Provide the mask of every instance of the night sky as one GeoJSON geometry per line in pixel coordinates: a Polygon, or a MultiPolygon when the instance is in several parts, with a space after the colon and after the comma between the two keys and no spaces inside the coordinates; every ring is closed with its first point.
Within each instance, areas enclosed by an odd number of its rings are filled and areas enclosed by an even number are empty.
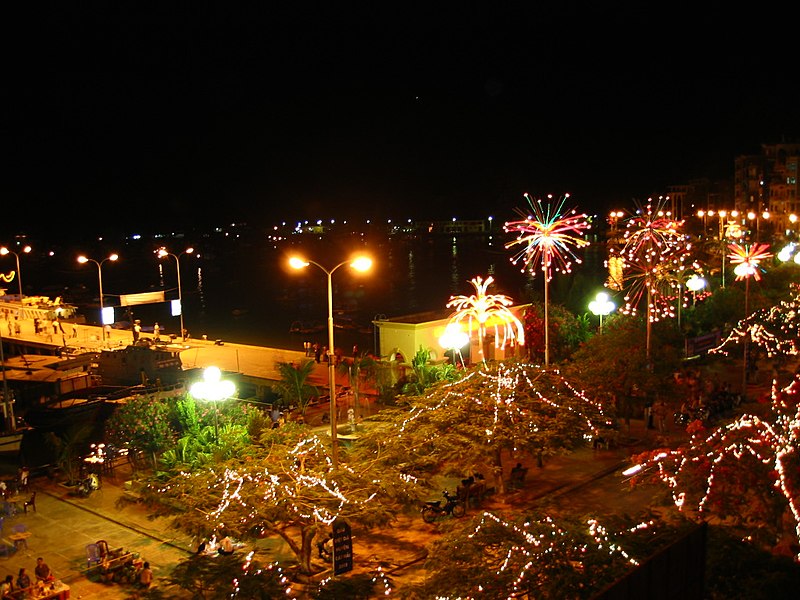
{"type": "Polygon", "coordinates": [[[212,7],[162,2],[150,12],[113,3],[105,8],[78,9],[61,2],[28,18],[6,21],[7,75],[2,90],[5,153],[0,234],[102,230],[170,231],[238,221],[258,226],[303,218],[470,218],[494,214],[496,219],[511,219],[525,191],[535,196],[570,192],[575,206],[587,212],[626,206],[696,177],[731,178],[735,156],[758,152],[760,144],[800,139],[800,100],[793,14],[735,15],[731,4],[716,3],[682,12],[673,4],[631,3],[532,2],[532,8],[501,8],[502,3],[421,4],[371,3],[358,10],[326,2],[250,13],[227,2],[212,7]]]}

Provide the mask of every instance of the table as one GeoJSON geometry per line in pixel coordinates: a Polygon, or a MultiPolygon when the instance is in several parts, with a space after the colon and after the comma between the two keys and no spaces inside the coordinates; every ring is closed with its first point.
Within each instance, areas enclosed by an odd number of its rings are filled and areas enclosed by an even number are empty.
{"type": "Polygon", "coordinates": [[[15,532],[9,535],[8,539],[14,543],[15,548],[19,549],[22,545],[23,546],[27,547],[27,540],[31,535],[31,531],[26,531],[22,532],[15,532]]]}
{"type": "Polygon", "coordinates": [[[41,594],[39,588],[35,586],[26,590],[18,590],[12,593],[12,598],[17,599],[28,598],[38,600],[68,600],[70,597],[70,587],[62,582],[58,581],[54,583],[54,590],[48,588],[43,590],[41,594]]]}

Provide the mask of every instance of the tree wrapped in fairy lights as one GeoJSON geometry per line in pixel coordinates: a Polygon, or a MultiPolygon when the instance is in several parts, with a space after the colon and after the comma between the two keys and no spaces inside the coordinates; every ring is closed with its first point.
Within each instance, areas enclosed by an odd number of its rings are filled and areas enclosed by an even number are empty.
{"type": "Polygon", "coordinates": [[[785,301],[780,301],[778,305],[758,310],[749,315],[735,325],[729,335],[715,348],[709,350],[710,353],[727,354],[730,346],[742,343],[746,335],[751,343],[764,351],[769,358],[775,358],[781,361],[787,357],[800,355],[800,284],[791,284],[792,299],[785,301]]]}
{"type": "Polygon", "coordinates": [[[608,414],[613,408],[589,397],[566,380],[558,371],[523,363],[489,363],[474,369],[456,382],[434,384],[424,395],[407,398],[408,404],[396,409],[388,408],[371,418],[371,428],[360,436],[357,451],[366,453],[356,461],[371,460],[370,456],[380,456],[386,469],[398,468],[421,479],[430,476],[431,471],[450,476],[480,472],[502,494],[512,458],[515,452],[525,452],[538,458],[562,453],[588,443],[601,430],[606,437],[613,431],[613,420],[608,414]]]}
{"type": "Polygon", "coordinates": [[[796,377],[792,383],[779,392],[773,385],[769,412],[765,415],[744,414],[731,423],[716,428],[710,433],[701,429],[694,434],[689,444],[675,450],[659,449],[632,458],[635,464],[625,475],[644,481],[658,480],[668,487],[675,506],[698,519],[714,518],[764,547],[800,559],[800,405],[800,380],[796,377]]]}
{"type": "Polygon", "coordinates": [[[504,348],[507,344],[515,341],[521,345],[525,343],[523,323],[513,314],[509,307],[513,305],[512,299],[505,295],[497,294],[487,294],[487,288],[495,281],[490,275],[485,281],[479,275],[470,281],[477,293],[470,296],[452,296],[445,307],[457,310],[450,318],[448,325],[455,325],[461,330],[465,330],[471,336],[473,329],[477,330],[479,351],[482,361],[485,361],[484,343],[487,326],[492,327],[494,331],[494,343],[496,348],[504,348]]]}
{"type": "Polygon", "coordinates": [[[681,229],[684,222],[675,220],[666,209],[666,199],[656,201],[649,199],[646,205],[637,207],[634,213],[628,218],[624,238],[624,244],[620,250],[610,249],[611,254],[617,252],[624,263],[623,285],[627,288],[624,307],[619,310],[624,314],[636,314],[644,302],[646,329],[646,355],[649,362],[651,357],[651,324],[661,319],[675,316],[671,293],[676,286],[673,274],[684,269],[691,247],[681,229]]]}
{"type": "Polygon", "coordinates": [[[522,272],[527,272],[534,276],[538,271],[542,271],[544,282],[544,324],[545,346],[545,366],[549,365],[549,317],[548,313],[549,295],[549,282],[553,276],[553,272],[570,273],[573,262],[580,264],[580,260],[573,249],[588,246],[589,242],[581,236],[591,227],[586,214],[578,214],[576,209],[566,210],[564,205],[569,197],[567,193],[556,202],[550,194],[545,202],[541,199],[533,200],[527,192],[524,196],[528,202],[530,212],[519,209],[515,210],[522,220],[505,222],[504,231],[517,233],[517,238],[505,245],[506,249],[523,246],[511,259],[512,264],[523,263],[522,272]]]}
{"type": "MultiPolygon", "coordinates": [[[[411,587],[415,598],[592,598],[639,565],[669,538],[670,525],[652,519],[611,529],[596,519],[542,515],[514,519],[485,510],[473,519],[471,527],[459,528],[448,533],[434,544],[425,563],[426,578],[411,587]]],[[[673,534],[682,529],[690,529],[687,523],[671,530],[673,534]]]]}
{"type": "Polygon", "coordinates": [[[375,458],[350,465],[345,460],[335,470],[326,449],[329,445],[300,425],[287,424],[276,430],[271,429],[261,435],[259,447],[243,452],[241,456],[204,469],[180,473],[161,483],[152,483],[143,490],[143,496],[160,509],[160,514],[174,517],[174,526],[193,535],[209,537],[222,529],[238,539],[246,540],[273,535],[279,536],[296,556],[300,572],[312,573],[313,542],[316,536],[326,533],[337,518],[347,519],[365,528],[386,524],[394,518],[397,506],[414,503],[418,498],[418,486],[412,479],[390,470],[376,470],[375,458]]]}

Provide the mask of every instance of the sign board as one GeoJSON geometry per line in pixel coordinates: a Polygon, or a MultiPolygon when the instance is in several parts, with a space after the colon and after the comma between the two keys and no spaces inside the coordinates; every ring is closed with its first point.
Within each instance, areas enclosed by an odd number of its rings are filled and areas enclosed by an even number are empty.
{"type": "Polygon", "coordinates": [[[171,311],[171,316],[180,316],[182,312],[181,307],[181,303],[180,299],[174,299],[170,301],[171,311]]]}
{"type": "Polygon", "coordinates": [[[351,527],[347,522],[341,519],[336,519],[333,524],[333,561],[334,575],[338,575],[353,570],[353,557],[351,527]]]}
{"type": "Polygon", "coordinates": [[[165,295],[163,291],[157,291],[153,292],[148,292],[133,294],[120,295],[120,306],[130,306],[154,303],[161,303],[165,301],[165,295]]]}

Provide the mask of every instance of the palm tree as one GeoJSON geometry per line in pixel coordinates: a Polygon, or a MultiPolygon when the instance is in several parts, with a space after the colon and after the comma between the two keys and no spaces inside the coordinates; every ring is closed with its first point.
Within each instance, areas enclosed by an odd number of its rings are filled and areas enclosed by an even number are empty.
{"type": "Polygon", "coordinates": [[[297,406],[303,416],[311,399],[319,394],[317,387],[306,382],[315,367],[315,361],[309,360],[297,365],[287,362],[278,362],[277,367],[281,377],[276,386],[276,390],[286,404],[297,406]]]}
{"type": "Polygon", "coordinates": [[[486,294],[487,289],[494,281],[493,277],[488,277],[485,281],[479,276],[470,281],[477,293],[471,296],[453,296],[447,304],[447,308],[455,308],[457,312],[450,318],[450,323],[460,326],[463,321],[467,322],[467,331],[471,334],[474,325],[477,329],[480,358],[485,361],[484,346],[487,325],[495,328],[495,347],[505,347],[506,342],[511,342],[516,339],[519,344],[524,344],[524,328],[520,320],[513,314],[509,308],[513,303],[509,296],[486,294]],[[502,331],[502,346],[499,340],[502,331]]]}

